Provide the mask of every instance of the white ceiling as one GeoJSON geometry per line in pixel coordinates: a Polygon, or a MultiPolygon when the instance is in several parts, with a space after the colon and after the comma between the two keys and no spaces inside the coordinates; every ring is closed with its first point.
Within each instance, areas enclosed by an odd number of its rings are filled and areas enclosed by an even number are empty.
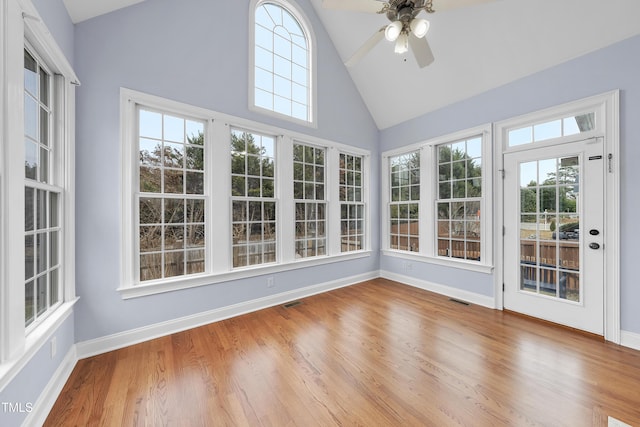
{"type": "MultiPolygon", "coordinates": [[[[640,33],[640,0],[497,0],[493,2],[423,16],[432,23],[427,36],[436,60],[428,67],[420,70],[410,52],[403,55],[393,54],[393,44],[384,40],[349,71],[378,127],[383,129],[542,70],[640,33]]],[[[344,62],[376,31],[388,22],[384,15],[323,9],[321,0],[310,0],[344,62]]],[[[77,22],[133,4],[144,0],[64,0],[73,22],[77,22]]],[[[441,3],[448,0],[434,0],[434,10],[441,3]]]]}
{"type": "Polygon", "coordinates": [[[145,0],[63,0],[69,14],[73,23],[77,23],[104,14],[144,1],[145,0]]]}

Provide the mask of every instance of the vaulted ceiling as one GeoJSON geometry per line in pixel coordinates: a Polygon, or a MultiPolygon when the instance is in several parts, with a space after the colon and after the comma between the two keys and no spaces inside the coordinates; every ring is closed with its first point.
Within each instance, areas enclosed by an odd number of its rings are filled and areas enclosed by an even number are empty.
{"type": "MultiPolygon", "coordinates": [[[[500,0],[447,11],[437,12],[438,3],[448,0],[432,0],[436,13],[420,15],[430,21],[431,26],[427,36],[435,58],[434,63],[425,68],[419,68],[410,52],[400,55],[393,53],[393,43],[383,40],[359,62],[348,70],[378,127],[384,129],[577,57],[640,33],[640,0],[500,0]]],[[[379,28],[389,22],[384,15],[325,9],[321,0],[310,0],[344,62],[379,28]]],[[[79,22],[101,14],[137,3],[144,0],[64,0],[73,22],[79,22]]]]}

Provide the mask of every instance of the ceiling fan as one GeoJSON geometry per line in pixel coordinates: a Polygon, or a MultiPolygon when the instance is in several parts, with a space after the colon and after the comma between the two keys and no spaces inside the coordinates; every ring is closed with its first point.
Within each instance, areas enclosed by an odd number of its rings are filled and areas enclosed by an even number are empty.
{"type": "MultiPolygon", "coordinates": [[[[329,9],[347,10],[370,13],[385,14],[390,23],[382,27],[371,36],[345,63],[349,68],[358,62],[376,45],[384,38],[395,43],[395,53],[402,54],[411,49],[420,68],[426,67],[434,61],[434,57],[426,37],[430,25],[428,20],[417,17],[421,12],[432,13],[436,11],[433,4],[434,0],[323,0],[323,7],[329,9]]],[[[495,0],[435,0],[437,4],[437,11],[448,10],[476,4],[489,2],[495,0]]]]}

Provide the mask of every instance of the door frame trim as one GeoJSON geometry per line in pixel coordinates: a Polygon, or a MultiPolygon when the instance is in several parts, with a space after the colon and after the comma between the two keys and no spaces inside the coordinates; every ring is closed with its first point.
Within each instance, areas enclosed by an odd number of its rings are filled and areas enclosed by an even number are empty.
{"type": "Polygon", "coordinates": [[[495,274],[494,281],[495,309],[504,310],[503,292],[504,274],[504,241],[503,237],[504,223],[504,154],[513,151],[571,142],[596,137],[604,137],[603,148],[606,158],[604,192],[604,246],[605,250],[604,281],[604,336],[605,340],[619,344],[621,339],[620,316],[620,201],[619,136],[619,90],[590,97],[494,123],[493,133],[495,138],[494,163],[494,198],[495,202],[494,221],[495,274]],[[556,118],[562,118],[575,113],[582,113],[586,110],[596,111],[596,129],[570,137],[566,137],[510,148],[506,147],[508,131],[514,129],[552,120],[556,118]]]}

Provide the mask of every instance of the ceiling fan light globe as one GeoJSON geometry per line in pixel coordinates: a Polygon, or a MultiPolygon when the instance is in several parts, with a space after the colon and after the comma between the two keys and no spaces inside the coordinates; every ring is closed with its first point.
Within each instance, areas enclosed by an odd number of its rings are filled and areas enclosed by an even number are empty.
{"type": "Polygon", "coordinates": [[[406,32],[402,32],[398,37],[396,41],[395,48],[394,50],[396,54],[402,54],[407,52],[408,50],[408,35],[406,32]]]}
{"type": "Polygon", "coordinates": [[[397,40],[400,35],[402,31],[402,23],[399,21],[394,21],[387,26],[385,30],[385,37],[387,40],[392,42],[397,40]]]}
{"type": "Polygon", "coordinates": [[[421,18],[416,18],[411,21],[410,26],[412,32],[415,37],[420,38],[424,38],[427,33],[429,29],[430,25],[429,21],[421,18]]]}

